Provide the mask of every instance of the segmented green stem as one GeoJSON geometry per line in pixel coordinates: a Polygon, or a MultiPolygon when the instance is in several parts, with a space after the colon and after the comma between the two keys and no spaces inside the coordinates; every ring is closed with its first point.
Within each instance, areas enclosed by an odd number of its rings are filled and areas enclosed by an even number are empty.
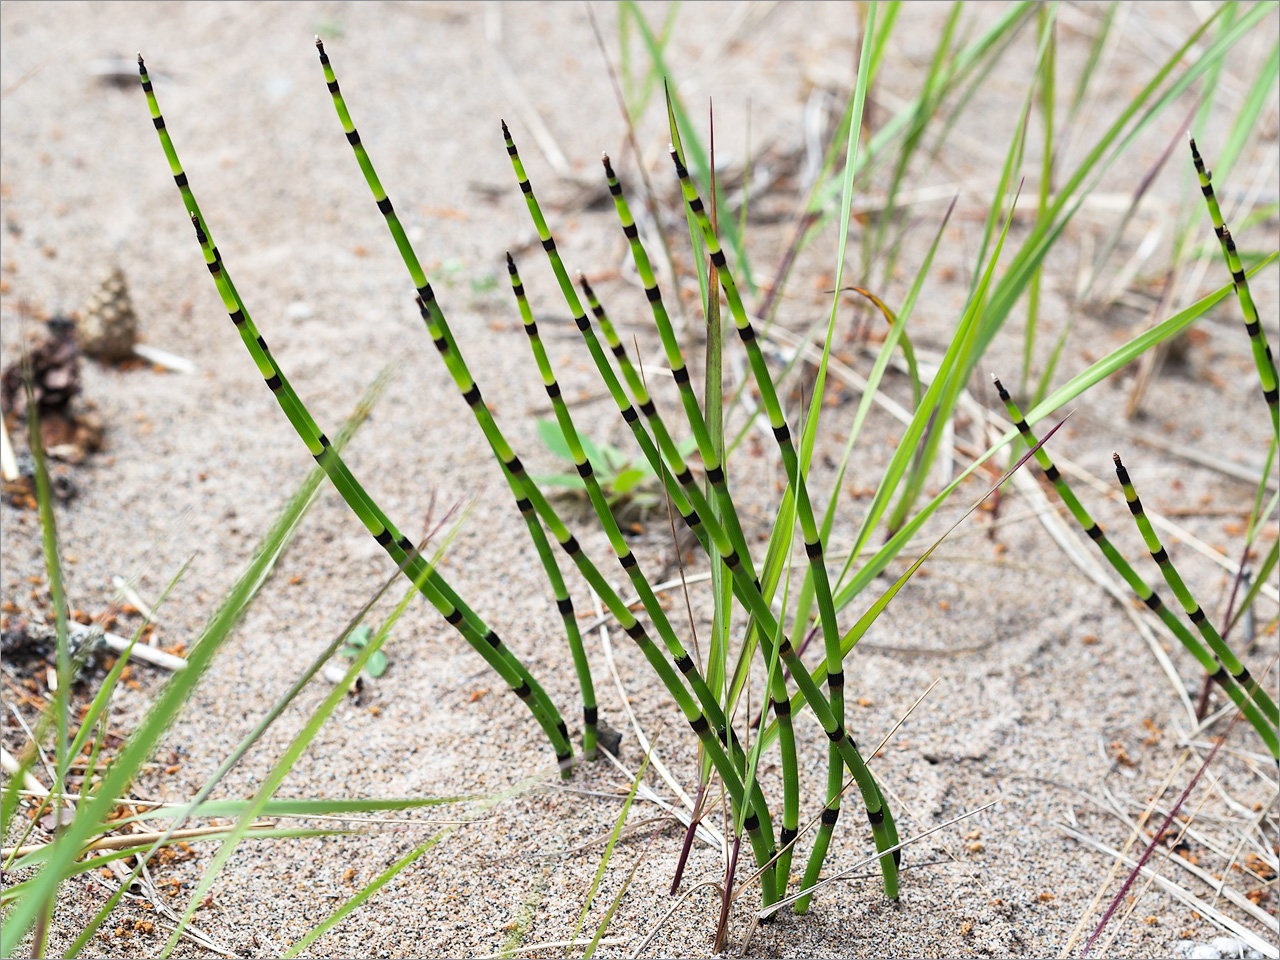
{"type": "MultiPolygon", "coordinates": [[[[671,154],[686,205],[697,222],[709,255],[727,299],[737,330],[747,352],[749,364],[772,428],[796,504],[818,606],[827,662],[827,684],[831,699],[828,714],[835,726],[825,728],[838,749],[844,741],[832,735],[843,730],[844,703],[843,696],[844,673],[839,633],[820,533],[814,518],[805,480],[800,471],[797,454],[772,381],[726,259],[703,205],[684,165],[673,146],[671,154]]],[[[897,860],[882,856],[881,864],[887,895],[896,896],[897,860]]],[[[840,776],[833,771],[829,777],[828,805],[833,806],[839,792],[840,776]]],[[[868,785],[879,801],[878,790],[868,773],[868,785]]],[[[860,779],[859,784],[867,801],[867,792],[860,779]]],[[[841,756],[848,763],[848,758],[842,749],[841,756]]],[[[804,687],[800,677],[796,677],[798,684],[804,687]]],[[[810,703],[818,713],[818,705],[810,703]]]]}
{"type": "MultiPolygon", "coordinates": [[[[693,512],[683,519],[698,538],[709,558],[722,560],[731,571],[735,593],[753,615],[747,630],[754,631],[767,661],[771,656],[772,642],[764,633],[777,627],[753,570],[738,559],[747,552],[733,547],[685,462],[673,442],[653,401],[602,305],[585,277],[579,277],[580,283],[592,312],[611,351],[617,360],[637,406],[646,416],[666,460],[667,470],[653,464],[669,489],[678,481],[692,502],[693,512]]],[[[789,842],[798,835],[799,803],[798,769],[794,732],[785,680],[780,671],[774,677],[771,698],[778,721],[784,792],[782,824],[779,840],[783,851],[777,863],[779,897],[784,897],[793,849],[789,842]]],[[[723,475],[718,484],[727,490],[723,475]]]]}
{"type": "MultiPolygon", "coordinates": [[[[1266,743],[1273,756],[1280,755],[1277,734],[1225,668],[1212,653],[1185,625],[1119,552],[1081,503],[1045,450],[1041,446],[1036,453],[1037,462],[1080,527],[1143,603],[1158,616],[1207,673],[1242,712],[1266,743]]],[[[1029,448],[1035,448],[1038,442],[1018,406],[998,378],[993,377],[994,384],[1011,419],[1029,448]]]]}
{"type": "Polygon", "coordinates": [[[1235,656],[1193,597],[1173,565],[1147,517],[1131,479],[1118,454],[1113,454],[1117,475],[1135,522],[1153,559],[1189,618],[1234,680],[1242,686],[1274,727],[1280,722],[1280,714],[1274,701],[1254,680],[1247,669],[1235,656]]]}
{"type": "Polygon", "coordinates": [[[257,369],[301,439],[364,526],[426,598],[524,701],[551,741],[565,777],[570,775],[572,752],[563,720],[543,689],[491,628],[465,605],[440,574],[414,553],[413,544],[402,535],[366,493],[316,424],[272,356],[223,265],[220,254],[211,239],[168,132],[141,55],[138,59],[140,78],[156,130],[187,209],[215,286],[257,369]]]}
{"type": "MultiPolygon", "coordinates": [[[[551,550],[536,516],[522,493],[522,486],[517,478],[509,473],[504,460],[504,474],[535,545],[553,591],[563,621],[583,696],[584,754],[594,755],[596,735],[597,711],[589,667],[568,593],[551,550]]],[[[352,122],[321,41],[317,37],[316,44],[330,93],[348,141],[416,288],[421,302],[434,305],[434,296],[425,274],[352,122]]],[[[470,380],[464,366],[450,360],[456,353],[456,345],[446,324],[432,334],[433,339],[442,335],[450,350],[441,352],[450,373],[463,390],[460,378],[470,380]]]]}
{"type": "MultiPolygon", "coordinates": [[[[761,592],[761,586],[755,577],[723,471],[719,465],[670,322],[663,305],[660,292],[618,180],[606,155],[603,160],[615,206],[648,298],[689,421],[722,512],[734,551],[727,555],[717,543],[722,558],[733,574],[735,594],[743,601],[752,617],[766,659],[770,656],[770,637],[776,633],[776,620],[761,592]]],[[[835,719],[828,702],[784,635],[778,654],[796,681],[802,698],[814,708],[815,715],[858,783],[877,848],[883,850],[897,844],[894,822],[853,740],[843,729],[843,721],[835,719]]],[[[779,722],[779,732],[790,722],[791,703],[785,700],[785,682],[779,673],[770,697],[779,722]]],[[[881,858],[887,896],[897,897],[897,857],[881,858]]],[[[792,811],[784,806],[784,843],[794,838],[798,825],[798,802],[791,821],[792,811]]],[[[714,517],[708,509],[703,520],[711,527],[714,517]]],[[[690,500],[697,505],[696,495],[686,487],[690,500]]]]}
{"type": "Polygon", "coordinates": [[[1237,252],[1233,238],[1225,223],[1212,186],[1211,176],[1197,148],[1194,138],[1189,138],[1192,157],[1209,213],[1233,282],[1242,311],[1264,397],[1270,411],[1274,433],[1280,438],[1280,382],[1277,375],[1277,366],[1249,289],[1247,278],[1237,252]]]}
{"type": "MultiPolygon", "coordinates": [[[[579,543],[531,479],[484,404],[479,389],[466,364],[416,256],[369,159],[342,98],[337,80],[320,40],[316,44],[333,101],[348,140],[417,289],[419,309],[431,337],[459,391],[470,408],[498,460],[510,474],[522,495],[519,506],[523,514],[527,501],[628,635],[636,642],[677,703],[720,774],[735,805],[743,803],[743,786],[733,763],[728,758],[718,738],[724,726],[712,734],[710,722],[641,625],[583,551],[579,543]]],[[[765,863],[773,855],[771,837],[765,838],[761,820],[768,812],[757,786],[750,799],[752,812],[746,822],[757,862],[765,863]]],[[[774,889],[771,876],[762,885],[762,897],[773,903],[774,889]]]]}

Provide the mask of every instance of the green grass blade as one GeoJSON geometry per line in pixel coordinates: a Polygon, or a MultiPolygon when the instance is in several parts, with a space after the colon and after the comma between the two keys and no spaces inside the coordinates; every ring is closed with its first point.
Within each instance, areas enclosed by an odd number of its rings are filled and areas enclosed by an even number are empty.
{"type": "MultiPolygon", "coordinates": [[[[407,867],[461,826],[452,825],[435,834],[393,864],[373,881],[348,900],[285,952],[284,958],[295,957],[344,919],[407,867]]],[[[477,806],[478,813],[490,808],[505,800],[529,791],[549,778],[558,775],[558,768],[527,778],[514,786],[487,799],[477,806]]]]}

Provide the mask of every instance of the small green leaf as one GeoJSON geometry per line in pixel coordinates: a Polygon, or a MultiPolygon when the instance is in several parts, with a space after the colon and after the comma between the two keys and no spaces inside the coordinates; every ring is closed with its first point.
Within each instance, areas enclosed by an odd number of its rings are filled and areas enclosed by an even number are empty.
{"type": "Polygon", "coordinates": [[[366,670],[370,676],[376,679],[384,674],[388,666],[388,659],[385,653],[379,650],[372,654],[366,664],[366,670]]]}
{"type": "Polygon", "coordinates": [[[539,475],[530,477],[536,482],[543,485],[565,487],[584,491],[585,485],[581,477],[576,474],[556,474],[554,475],[539,475]]]}
{"type": "Polygon", "coordinates": [[[626,494],[652,474],[651,472],[637,468],[629,468],[622,471],[612,478],[612,486],[615,493],[621,495],[626,494]]]}
{"type": "Polygon", "coordinates": [[[544,444],[550,451],[563,459],[572,460],[572,453],[558,423],[554,420],[538,419],[537,426],[539,434],[544,444]]]}

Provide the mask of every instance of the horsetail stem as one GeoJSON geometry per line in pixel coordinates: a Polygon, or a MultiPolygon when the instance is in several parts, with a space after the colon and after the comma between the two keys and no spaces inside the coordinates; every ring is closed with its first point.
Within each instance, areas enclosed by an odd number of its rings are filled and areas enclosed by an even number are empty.
{"type": "MultiPolygon", "coordinates": [[[[613,201],[646,295],[674,379],[679,391],[683,408],[704,466],[707,480],[711,484],[728,539],[752,578],[756,578],[754,568],[733,500],[728,490],[727,479],[714,443],[707,428],[702,410],[689,379],[686,364],[650,263],[625,199],[622,188],[607,154],[602,154],[602,160],[613,201]]],[[[705,523],[715,519],[711,510],[702,510],[705,523]]],[[[645,413],[653,420],[657,410],[652,414],[645,413]]]]}
{"type": "MultiPolygon", "coordinates": [[[[629,636],[635,641],[675,700],[721,776],[735,806],[749,801],[752,812],[745,821],[757,863],[766,863],[773,854],[771,828],[766,838],[763,824],[769,814],[757,784],[749,798],[743,796],[743,786],[734,763],[728,758],[717,737],[733,740],[723,725],[712,734],[710,721],[639,623],[581,548],[576,539],[529,476],[483,402],[480,391],[452,335],[449,326],[367,154],[344,103],[332,67],[319,39],[316,43],[324,73],[343,129],[416,287],[420,312],[437,350],[500,463],[509,472],[524,500],[528,502],[629,636]]],[[[762,885],[762,898],[771,903],[775,897],[772,876],[762,885]]],[[[709,706],[719,710],[713,698],[709,706]]]]}
{"type": "MultiPolygon", "coordinates": [[[[701,200],[676,149],[673,145],[670,151],[686,206],[696,221],[709,256],[726,295],[737,330],[746,350],[750,367],[773,430],[796,505],[818,606],[826,656],[828,690],[830,695],[830,715],[835,728],[824,726],[837,748],[843,743],[832,734],[843,729],[844,713],[843,684],[844,680],[841,642],[820,533],[814,518],[805,480],[801,473],[795,448],[771,378],[725,257],[701,200]]],[[[829,759],[828,802],[832,809],[840,791],[841,776],[833,753],[829,759]]],[[[887,896],[896,896],[897,862],[896,858],[881,857],[887,896]]],[[[868,772],[867,785],[880,801],[878,790],[868,772]]],[[[859,785],[867,801],[867,790],[860,779],[859,785]]],[[[890,817],[887,828],[896,834],[890,817]]],[[[817,870],[811,857],[811,869],[817,870]]]]}
{"type": "Polygon", "coordinates": [[[1212,184],[1212,176],[1198,150],[1192,136],[1189,142],[1200,186],[1241,307],[1264,397],[1269,408],[1275,436],[1280,437],[1280,382],[1277,375],[1277,366],[1249,289],[1248,283],[1231,234],[1224,221],[1212,184]]]}
{"type": "MultiPolygon", "coordinates": [[[[837,721],[828,702],[784,635],[778,654],[795,679],[805,702],[809,703],[840,757],[858,783],[877,849],[884,850],[897,844],[896,829],[892,817],[851,736],[844,731],[842,717],[837,721]]],[[[617,179],[606,154],[604,164],[614,202],[649,300],[671,367],[684,373],[675,377],[694,434],[705,462],[716,463],[714,452],[680,352],[647,257],[617,179]]],[[[740,554],[723,558],[733,574],[735,591],[755,620],[762,651],[768,656],[770,643],[766,638],[775,634],[777,621],[763,597],[761,587],[747,563],[740,562],[749,556],[739,526],[736,537],[743,543],[740,554]]],[[[770,693],[781,734],[790,723],[791,702],[786,699],[785,680],[779,672],[770,693]]],[[[720,502],[725,505],[724,519],[737,521],[722,469],[706,471],[720,502]]],[[[897,898],[897,855],[880,859],[888,897],[897,898]]],[[[791,840],[798,827],[798,799],[794,807],[784,799],[784,829],[791,840]]],[[[838,672],[837,687],[842,683],[843,673],[838,672]]],[[[784,763],[789,754],[784,747],[784,763]]]]}
{"type": "Polygon", "coordinates": [[[1118,454],[1113,454],[1117,475],[1130,510],[1147,547],[1165,579],[1187,615],[1236,682],[1242,686],[1273,726],[1280,724],[1280,714],[1275,703],[1252,677],[1247,669],[1235,656],[1193,597],[1173,565],[1147,517],[1131,479],[1118,454]]]}
{"type": "Polygon", "coordinates": [[[311,416],[279,367],[240,297],[205,226],[205,222],[170,137],[143,60],[138,56],[140,78],[152,119],[220,298],[259,372],[298,435],[362,524],[439,612],[497,672],[526,705],[549,737],[565,777],[571,773],[572,752],[563,720],[539,684],[482,619],[462,603],[443,577],[416,554],[412,543],[400,533],[359,484],[311,416]]]}
{"type": "MultiPolygon", "coordinates": [[[[1156,614],[1245,716],[1263,739],[1273,756],[1280,756],[1280,747],[1276,732],[1218,659],[1185,625],[1119,552],[1081,503],[1042,445],[1036,452],[1037,462],[1080,527],[1143,603],[1156,614]]],[[[1029,448],[1036,448],[1037,440],[1016,403],[998,378],[992,377],[995,387],[1011,419],[1029,448]]]]}

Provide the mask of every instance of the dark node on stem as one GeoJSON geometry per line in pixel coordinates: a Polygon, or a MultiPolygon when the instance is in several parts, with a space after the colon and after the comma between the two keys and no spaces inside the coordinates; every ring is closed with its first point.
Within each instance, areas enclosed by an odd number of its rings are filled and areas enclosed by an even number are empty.
{"type": "Polygon", "coordinates": [[[1144,599],[1144,602],[1152,612],[1158,612],[1163,605],[1159,595],[1153,592],[1149,596],[1144,599]]]}
{"type": "Polygon", "coordinates": [[[649,302],[655,302],[661,299],[660,287],[655,283],[653,286],[645,289],[646,296],[649,302]]]}
{"type": "Polygon", "coordinates": [[[637,565],[637,561],[633,552],[629,551],[619,556],[619,562],[624,569],[629,569],[637,565]]]}
{"type": "Polygon", "coordinates": [[[541,241],[545,251],[549,252],[554,252],[556,249],[556,245],[553,237],[549,237],[541,241]]]}
{"type": "Polygon", "coordinates": [[[828,673],[827,682],[828,688],[832,690],[843,688],[845,680],[844,672],[842,670],[828,673]]]}
{"type": "Polygon", "coordinates": [[[783,424],[777,427],[773,428],[773,434],[778,443],[786,443],[791,437],[788,425],[784,422],[783,424]]]}
{"type": "Polygon", "coordinates": [[[693,483],[693,477],[687,466],[674,478],[680,486],[687,486],[693,483]]]}
{"type": "Polygon", "coordinates": [[[330,447],[330,442],[327,437],[327,436],[322,433],[318,439],[320,444],[322,448],[326,448],[330,447]]]}
{"type": "Polygon", "coordinates": [[[596,706],[584,706],[583,711],[583,719],[585,724],[589,726],[596,724],[598,719],[598,711],[596,706]]]}
{"type": "Polygon", "coordinates": [[[806,554],[810,560],[817,560],[821,558],[822,554],[822,545],[820,540],[812,543],[805,543],[806,554]]]}
{"type": "Polygon", "coordinates": [[[499,636],[491,628],[485,636],[485,640],[495,649],[497,649],[501,646],[502,642],[499,636]]]}
{"type": "Polygon", "coordinates": [[[638,641],[646,635],[643,626],[639,621],[635,621],[629,626],[624,628],[624,631],[633,639],[638,641]]]}
{"type": "Polygon", "coordinates": [[[1102,530],[1096,522],[1085,531],[1090,538],[1096,541],[1101,539],[1104,535],[1102,530]]]}
{"type": "Polygon", "coordinates": [[[360,143],[360,137],[357,130],[353,129],[345,134],[350,145],[354,147],[358,146],[360,143]]]}
{"type": "Polygon", "coordinates": [[[726,268],[726,258],[722,250],[715,250],[710,255],[711,263],[719,270],[726,268]]]}
{"type": "Polygon", "coordinates": [[[391,543],[393,539],[392,534],[384,527],[379,533],[374,536],[375,541],[380,545],[384,547],[391,543]]]}
{"type": "Polygon", "coordinates": [[[268,387],[273,393],[281,387],[282,383],[278,375],[273,374],[271,377],[265,379],[265,382],[268,387]]]}
{"type": "Polygon", "coordinates": [[[826,826],[834,826],[838,820],[840,811],[838,807],[834,808],[824,808],[821,814],[821,823],[826,826]]]}
{"type": "MultiPolygon", "coordinates": [[[[538,329],[535,321],[531,321],[525,325],[525,331],[530,340],[538,338],[538,329]]],[[[514,294],[518,299],[523,298],[523,287],[517,284],[513,289],[514,294]]]]}
{"type": "Polygon", "coordinates": [[[575,324],[580,331],[586,333],[590,328],[590,322],[585,314],[574,318],[575,324]]]}
{"type": "Polygon", "coordinates": [[[826,733],[831,742],[837,743],[845,738],[845,732],[841,724],[837,724],[836,728],[832,731],[826,733]]]}
{"type": "MultiPolygon", "coordinates": [[[[556,728],[561,737],[568,741],[568,731],[563,719],[558,721],[556,728]]],[[[565,756],[571,756],[571,754],[566,754],[565,756]]]]}
{"type": "MultiPolygon", "coordinates": [[[[554,400],[559,397],[561,392],[557,381],[554,380],[545,385],[545,389],[550,399],[554,400]]],[[[582,465],[578,465],[579,473],[584,476],[587,474],[582,474],[582,465]]],[[[589,474],[589,463],[587,466],[589,474]]]]}
{"type": "Polygon", "coordinates": [[[480,404],[481,400],[481,393],[477,384],[473,383],[462,395],[465,402],[470,406],[474,407],[480,404]]]}
{"type": "Polygon", "coordinates": [[[580,546],[574,535],[570,535],[562,544],[562,548],[571,556],[579,552],[580,546]]]}
{"type": "Polygon", "coordinates": [[[672,370],[672,375],[677,385],[684,385],[689,383],[689,375],[686,367],[682,366],[672,370]]]}
{"type": "Polygon", "coordinates": [[[388,197],[385,197],[377,201],[377,205],[380,212],[386,217],[392,216],[394,212],[392,203],[388,197]]]}
{"type": "Polygon", "coordinates": [[[531,501],[522,497],[515,502],[518,509],[522,514],[527,513],[533,510],[533,507],[531,501]]]}
{"type": "MultiPolygon", "coordinates": [[[[1159,565],[1162,565],[1168,562],[1168,555],[1166,550],[1162,546],[1157,550],[1151,552],[1152,559],[1159,565]]],[[[1194,622],[1195,618],[1193,613],[1192,618],[1194,622]]],[[[1201,617],[1203,620],[1203,615],[1201,612],[1201,617]]]]}
{"type": "Polygon", "coordinates": [[[516,695],[522,700],[528,699],[533,694],[527,682],[523,682],[519,688],[513,688],[516,695]]]}
{"type": "Polygon", "coordinates": [[[724,474],[722,468],[718,465],[707,470],[706,475],[707,480],[713,485],[720,485],[724,480],[724,474]]]}
{"type": "Polygon", "coordinates": [[[557,599],[557,611],[563,616],[572,616],[574,608],[571,598],[566,597],[557,599]]]}
{"type": "Polygon", "coordinates": [[[691,728],[696,735],[701,736],[707,732],[709,725],[706,719],[703,715],[699,714],[697,717],[689,721],[691,728]]]}
{"type": "Polygon", "coordinates": [[[753,811],[743,822],[743,828],[749,833],[754,832],[760,828],[760,823],[757,815],[753,811]]]}
{"type": "Polygon", "coordinates": [[[756,339],[756,334],[752,325],[749,322],[737,328],[741,341],[746,345],[756,339]]]}
{"type": "Polygon", "coordinates": [[[771,704],[776,717],[790,717],[792,710],[790,700],[785,698],[781,700],[772,699],[771,704]]]}
{"type": "Polygon", "coordinates": [[[869,810],[867,812],[868,821],[873,827],[881,825],[884,821],[884,814],[882,809],[873,811],[869,810]]]}
{"type": "Polygon", "coordinates": [[[625,409],[622,410],[622,414],[624,421],[630,424],[636,422],[639,418],[639,414],[632,405],[628,405],[625,409]]]}
{"type": "Polygon", "coordinates": [[[257,338],[257,344],[264,354],[269,353],[269,349],[263,337],[259,335],[257,338]]]}
{"type": "Polygon", "coordinates": [[[455,625],[462,621],[463,615],[459,609],[455,608],[445,616],[446,621],[451,625],[455,625]]]}
{"type": "Polygon", "coordinates": [[[518,457],[513,456],[510,460],[505,462],[504,466],[513,474],[519,475],[523,470],[523,466],[518,457]]]}
{"type": "Polygon", "coordinates": [[[675,664],[682,674],[687,674],[694,669],[694,663],[691,657],[689,657],[687,653],[675,661],[675,664]]]}
{"type": "Polygon", "coordinates": [[[1060,478],[1060,473],[1054,464],[1051,463],[1048,467],[1044,468],[1044,474],[1049,481],[1056,483],[1060,478]]]}
{"type": "Polygon", "coordinates": [[[693,529],[701,524],[701,519],[696,510],[691,509],[689,514],[685,515],[682,515],[682,519],[688,528],[693,529]]]}
{"type": "Polygon", "coordinates": [[[623,231],[625,236],[630,240],[636,240],[638,237],[638,229],[635,223],[633,222],[628,224],[623,224],[623,231]]]}
{"type": "Polygon", "coordinates": [[[799,834],[798,829],[794,829],[789,827],[783,826],[780,831],[779,838],[781,847],[785,847],[793,841],[799,834]]]}
{"type": "Polygon", "coordinates": [[[1196,609],[1188,615],[1191,621],[1198,626],[1200,624],[1206,619],[1203,609],[1198,604],[1196,609]]]}
{"type": "Polygon", "coordinates": [[[245,321],[245,317],[243,312],[241,309],[237,308],[234,312],[230,314],[230,318],[236,326],[242,325],[245,321]]]}

